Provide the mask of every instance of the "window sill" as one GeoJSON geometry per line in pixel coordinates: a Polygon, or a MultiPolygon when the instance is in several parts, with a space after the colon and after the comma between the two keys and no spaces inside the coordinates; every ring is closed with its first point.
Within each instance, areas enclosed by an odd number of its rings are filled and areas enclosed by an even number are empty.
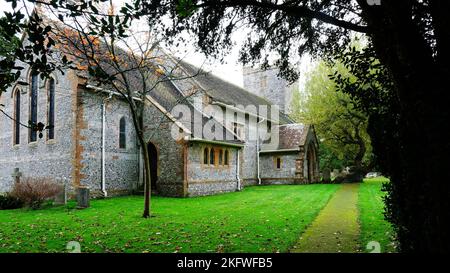
{"type": "Polygon", "coordinates": [[[35,141],[33,142],[28,143],[28,147],[33,148],[37,147],[38,145],[39,144],[35,141]]]}
{"type": "Polygon", "coordinates": [[[222,169],[229,169],[230,167],[230,165],[214,165],[202,164],[202,167],[207,168],[222,169]]]}

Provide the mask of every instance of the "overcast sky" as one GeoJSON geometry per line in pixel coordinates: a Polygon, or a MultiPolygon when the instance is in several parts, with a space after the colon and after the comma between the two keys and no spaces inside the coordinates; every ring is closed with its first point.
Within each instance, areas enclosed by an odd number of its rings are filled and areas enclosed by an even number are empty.
{"type": "MultiPolygon", "coordinates": [[[[238,61],[239,46],[245,38],[245,32],[241,32],[233,34],[233,40],[237,45],[229,54],[225,59],[224,64],[218,61],[210,58],[206,58],[205,55],[197,51],[192,43],[179,48],[168,48],[168,50],[178,57],[183,59],[197,66],[202,66],[207,70],[224,79],[237,85],[242,86],[243,82],[242,73],[242,65],[238,61]]],[[[311,65],[311,60],[307,57],[301,59],[299,70],[301,71],[300,86],[303,86],[304,82],[304,72],[310,69],[311,65]]],[[[5,10],[10,10],[10,3],[8,3],[4,0],[0,0],[0,13],[2,16],[5,10]]],[[[113,4],[120,6],[125,0],[115,0],[113,4]]]]}

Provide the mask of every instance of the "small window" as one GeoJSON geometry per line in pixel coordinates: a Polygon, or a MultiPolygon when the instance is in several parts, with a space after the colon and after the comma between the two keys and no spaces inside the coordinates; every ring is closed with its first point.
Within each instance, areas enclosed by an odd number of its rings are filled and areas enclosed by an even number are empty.
{"type": "Polygon", "coordinates": [[[215,163],[215,152],[214,148],[211,148],[210,150],[209,159],[210,165],[214,165],[215,163]]]}
{"type": "Polygon", "coordinates": [[[14,145],[16,145],[20,144],[20,106],[21,100],[20,95],[20,91],[21,90],[17,89],[14,94],[14,132],[14,145]]]}
{"type": "Polygon", "coordinates": [[[54,130],[55,124],[55,81],[54,79],[50,79],[48,85],[48,112],[47,110],[48,117],[47,117],[49,129],[48,130],[47,139],[54,139],[54,135],[55,129],[54,130]]]}
{"type": "Polygon", "coordinates": [[[39,76],[37,73],[33,73],[31,77],[30,99],[29,116],[29,122],[32,126],[29,130],[29,142],[33,142],[37,141],[37,131],[34,127],[37,123],[37,106],[38,104],[37,99],[38,101],[39,76]]]}
{"type": "Polygon", "coordinates": [[[219,160],[218,164],[221,165],[223,165],[223,151],[221,148],[219,151],[219,156],[218,160],[219,160]]]}
{"type": "Polygon", "coordinates": [[[229,151],[227,150],[225,150],[224,157],[224,165],[229,165],[229,151]]]}
{"type": "Polygon", "coordinates": [[[209,153],[208,148],[204,148],[203,160],[203,164],[207,165],[208,163],[208,157],[209,153]]]}
{"type": "Polygon", "coordinates": [[[124,117],[123,116],[120,120],[119,131],[119,148],[124,149],[126,148],[126,121],[124,117]]]}
{"type": "Polygon", "coordinates": [[[275,161],[276,169],[281,169],[282,162],[280,157],[276,157],[275,161]]]}

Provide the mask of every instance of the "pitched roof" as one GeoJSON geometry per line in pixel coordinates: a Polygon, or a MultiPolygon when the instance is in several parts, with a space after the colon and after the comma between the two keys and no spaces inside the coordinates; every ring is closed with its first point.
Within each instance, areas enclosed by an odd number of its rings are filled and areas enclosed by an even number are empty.
{"type": "MultiPolygon", "coordinates": [[[[267,111],[270,119],[270,109],[273,105],[270,101],[262,97],[256,95],[236,85],[226,81],[210,73],[187,62],[175,58],[166,52],[160,46],[155,46],[152,54],[170,67],[176,68],[172,72],[176,73],[182,71],[184,77],[191,77],[196,84],[214,100],[229,105],[255,106],[264,105],[268,107],[267,111]]],[[[119,78],[121,77],[110,59],[110,45],[105,45],[103,41],[90,36],[82,39],[71,29],[57,21],[44,17],[46,24],[52,25],[53,29],[53,33],[63,46],[60,48],[78,67],[83,69],[77,71],[78,75],[89,79],[87,69],[88,61],[84,54],[83,50],[88,50],[87,54],[94,53],[103,70],[115,75],[119,78]],[[87,47],[83,46],[83,39],[92,39],[93,47],[87,47]]],[[[139,65],[136,56],[132,56],[128,51],[116,46],[115,48],[116,55],[120,60],[128,65],[126,75],[128,83],[132,85],[135,90],[141,90],[143,86],[141,80],[141,76],[137,70],[139,65]]],[[[157,91],[154,96],[165,101],[165,96],[173,96],[167,90],[167,86],[157,91]]],[[[281,111],[278,118],[280,124],[288,124],[293,122],[286,114],[281,111]]],[[[157,66],[147,69],[154,70],[152,74],[157,74],[157,66]]],[[[107,82],[102,83],[106,87],[111,88],[107,82]]],[[[246,107],[246,111],[252,112],[252,109],[246,107]]],[[[258,114],[256,111],[251,114],[258,114]]],[[[191,79],[185,79],[186,82],[191,79]]],[[[160,102],[162,106],[165,103],[160,102]]]]}
{"type": "MultiPolygon", "coordinates": [[[[148,85],[152,87],[153,81],[158,82],[157,88],[153,88],[148,94],[150,102],[158,104],[157,108],[162,111],[167,116],[175,106],[182,104],[188,107],[191,115],[188,117],[174,117],[179,118],[178,122],[186,128],[191,128],[192,136],[198,139],[213,140],[235,144],[241,144],[242,140],[234,138],[233,133],[222,124],[215,120],[203,114],[197,109],[187,100],[188,96],[180,92],[175,83],[156,71],[158,65],[145,67],[152,73],[153,77],[148,77],[149,82],[148,85]],[[216,130],[219,139],[210,139],[204,135],[203,130],[197,133],[194,129],[198,120],[205,124],[211,120],[214,124],[214,130],[216,130]]],[[[88,58],[83,50],[83,41],[77,35],[73,35],[73,31],[62,25],[56,22],[48,21],[54,25],[54,34],[63,46],[59,49],[70,56],[72,61],[79,67],[84,67],[84,69],[79,68],[76,72],[78,76],[83,77],[87,79],[87,86],[92,85],[98,85],[98,82],[90,76],[87,70],[88,58]]],[[[123,73],[133,90],[143,90],[142,76],[137,69],[142,69],[139,65],[139,56],[132,56],[128,51],[116,46],[115,51],[119,61],[127,65],[127,69],[123,73]]],[[[115,67],[109,53],[111,48],[103,42],[98,40],[93,47],[87,47],[94,52],[87,53],[93,53],[102,69],[110,74],[117,74],[118,70],[115,67]]],[[[153,53],[156,60],[160,56],[166,54],[160,47],[156,47],[153,53]]],[[[106,81],[101,83],[102,89],[113,90],[111,84],[106,81]]],[[[169,64],[175,66],[178,64],[169,64]]],[[[121,73],[116,76],[120,77],[121,73]]]]}
{"type": "MultiPolygon", "coordinates": [[[[274,105],[268,100],[252,93],[243,88],[222,79],[211,73],[207,72],[202,69],[195,66],[184,61],[179,61],[179,65],[185,70],[188,75],[197,75],[193,78],[200,86],[212,99],[228,105],[239,105],[246,106],[253,105],[257,107],[260,105],[268,105],[268,115],[270,115],[270,107],[274,105]]],[[[294,122],[285,114],[280,110],[279,120],[280,124],[289,124],[294,122]]]]}
{"type": "Polygon", "coordinates": [[[308,134],[312,127],[308,125],[296,123],[297,124],[290,124],[280,125],[278,128],[279,137],[278,142],[276,147],[274,147],[268,142],[262,145],[261,152],[271,152],[283,150],[291,150],[298,149],[302,146],[306,145],[308,134]]]}
{"type": "MultiPolygon", "coordinates": [[[[171,65],[184,72],[188,77],[192,75],[192,79],[185,79],[185,81],[193,80],[202,90],[214,100],[229,105],[255,106],[264,105],[268,107],[268,115],[270,115],[270,109],[273,105],[270,101],[262,97],[256,95],[234,84],[228,82],[216,76],[182,60],[178,60],[163,50],[159,46],[154,51],[155,56],[162,56],[162,59],[170,59],[171,65]],[[170,57],[164,58],[164,55],[170,57]]],[[[201,117],[203,124],[214,118],[206,116],[193,106],[187,99],[189,91],[178,89],[178,82],[164,80],[160,82],[157,88],[153,89],[149,95],[160,105],[169,112],[177,105],[182,103],[190,108],[192,114],[190,120],[182,119],[179,121],[189,128],[194,128],[195,122],[194,117],[201,117]]],[[[80,66],[86,65],[86,61],[81,52],[77,52],[80,41],[75,34],[73,39],[66,41],[67,45],[67,49],[71,49],[70,53],[73,58],[80,66]]],[[[101,57],[100,62],[103,68],[107,71],[115,72],[108,57],[108,47],[101,42],[94,47],[97,55],[101,57]]],[[[222,134],[222,138],[225,142],[238,143],[242,143],[242,140],[235,140],[229,136],[234,134],[231,131],[218,121],[214,120],[216,130],[221,130],[222,134]]],[[[141,76],[133,69],[129,69],[126,74],[129,81],[135,90],[142,90],[141,76]]],[[[136,61],[126,50],[116,47],[115,49],[117,54],[121,60],[133,66],[136,61]]],[[[280,111],[279,120],[279,124],[292,124],[293,122],[287,115],[280,111]]],[[[63,32],[68,29],[51,20],[48,24],[53,24],[56,36],[59,32],[63,32]]],[[[77,74],[83,77],[90,78],[86,70],[78,70],[77,74]]],[[[104,87],[110,88],[109,83],[103,83],[104,87]]],[[[201,136],[194,137],[204,138],[203,132],[201,136]]],[[[61,38],[65,38],[63,34],[61,38]]]]}
{"type": "Polygon", "coordinates": [[[181,92],[173,82],[169,81],[163,81],[148,95],[164,108],[166,111],[171,112],[174,107],[181,104],[189,108],[190,112],[190,116],[185,116],[175,117],[181,124],[190,129],[192,137],[199,139],[220,141],[228,143],[237,144],[243,143],[243,141],[239,139],[235,139],[233,133],[222,124],[213,118],[207,116],[194,107],[192,103],[181,92]],[[214,125],[214,130],[218,132],[219,139],[210,139],[210,137],[204,135],[203,127],[201,127],[202,131],[198,132],[194,129],[200,119],[203,125],[211,121],[214,125]]]}
{"type": "Polygon", "coordinates": [[[290,124],[288,125],[283,125],[279,126],[279,136],[280,134],[279,143],[279,149],[290,149],[297,148],[304,145],[306,141],[308,131],[309,127],[303,124],[290,124]]]}

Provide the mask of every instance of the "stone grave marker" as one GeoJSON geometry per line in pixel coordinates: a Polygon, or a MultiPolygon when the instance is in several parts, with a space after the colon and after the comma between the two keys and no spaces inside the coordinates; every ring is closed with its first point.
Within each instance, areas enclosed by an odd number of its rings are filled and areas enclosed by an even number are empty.
{"type": "Polygon", "coordinates": [[[87,187],[78,187],[76,190],[77,208],[81,209],[88,208],[90,205],[90,201],[89,188],[87,187]]]}
{"type": "Polygon", "coordinates": [[[329,169],[324,169],[322,175],[323,179],[323,183],[331,183],[331,173],[329,169]]]}
{"type": "Polygon", "coordinates": [[[55,196],[55,204],[58,205],[66,205],[67,203],[67,194],[66,187],[65,183],[62,187],[62,191],[55,196]]]}

